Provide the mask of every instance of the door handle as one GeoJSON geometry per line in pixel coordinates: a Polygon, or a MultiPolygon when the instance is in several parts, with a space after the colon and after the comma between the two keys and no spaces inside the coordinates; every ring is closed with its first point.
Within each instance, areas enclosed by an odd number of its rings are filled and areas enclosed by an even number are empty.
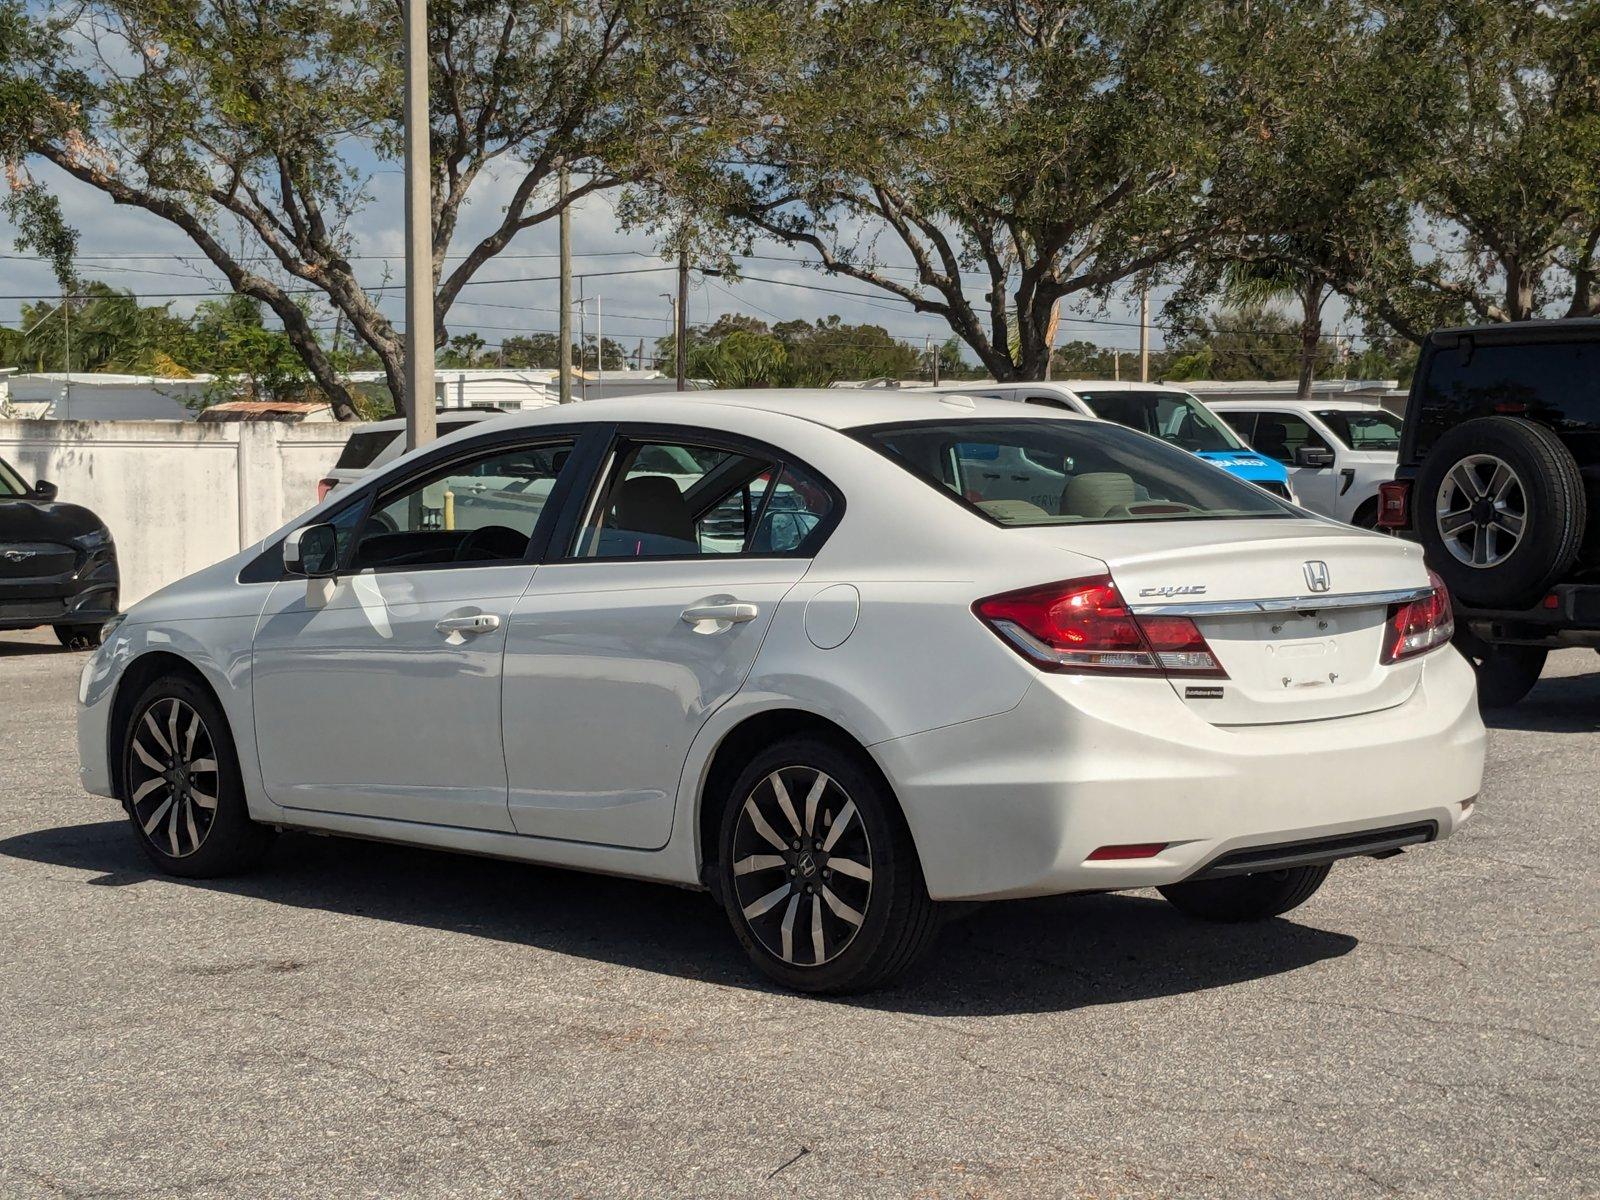
{"type": "Polygon", "coordinates": [[[435,628],[440,634],[470,636],[497,630],[501,624],[501,618],[494,614],[475,614],[446,617],[436,622],[435,628]]]}
{"type": "Polygon", "coordinates": [[[739,602],[728,602],[698,605],[683,610],[681,618],[684,622],[692,625],[710,621],[727,622],[733,624],[741,624],[755,620],[760,612],[755,603],[739,602]]]}

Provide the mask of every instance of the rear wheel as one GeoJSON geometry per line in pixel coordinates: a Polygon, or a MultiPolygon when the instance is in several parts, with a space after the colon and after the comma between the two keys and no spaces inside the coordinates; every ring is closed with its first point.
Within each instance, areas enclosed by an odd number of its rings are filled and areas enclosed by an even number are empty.
{"type": "Polygon", "coordinates": [[[135,703],[124,735],[123,798],[136,838],[147,857],[162,871],[183,877],[204,878],[238,873],[256,864],[271,844],[272,832],[249,818],[236,752],[224,714],[206,689],[184,676],[167,676],[153,682],[135,703]]]}
{"type": "Polygon", "coordinates": [[[780,742],[757,755],[736,780],[722,817],[718,871],[724,905],[737,936],[757,968],[786,986],[808,992],[831,993],[859,992],[888,985],[912,968],[931,946],[937,931],[937,910],[928,895],[909,830],[881,778],[856,755],[818,738],[798,737],[780,742]]]}
{"type": "Polygon", "coordinates": [[[1263,920],[1282,914],[1302,904],[1318,890],[1328,875],[1331,863],[1168,885],[1158,889],[1167,900],[1189,915],[1218,922],[1243,922],[1263,920]]]}

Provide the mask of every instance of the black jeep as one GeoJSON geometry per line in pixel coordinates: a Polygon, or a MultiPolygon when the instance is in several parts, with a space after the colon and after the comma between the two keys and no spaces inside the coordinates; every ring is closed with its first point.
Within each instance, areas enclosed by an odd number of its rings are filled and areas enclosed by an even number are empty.
{"type": "Polygon", "coordinates": [[[1379,524],[1422,543],[1429,564],[1447,583],[1456,611],[1457,645],[1477,666],[1481,702],[1486,707],[1508,706],[1522,699],[1537,681],[1550,647],[1600,645],[1600,319],[1505,324],[1436,331],[1425,341],[1408,400],[1395,481],[1380,485],[1379,524]]]}

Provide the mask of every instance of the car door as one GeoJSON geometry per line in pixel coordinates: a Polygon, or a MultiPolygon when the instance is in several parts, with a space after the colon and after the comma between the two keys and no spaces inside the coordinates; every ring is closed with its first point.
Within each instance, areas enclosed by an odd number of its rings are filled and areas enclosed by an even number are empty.
{"type": "Polygon", "coordinates": [[[1334,514],[1340,480],[1333,464],[1335,451],[1327,439],[1313,427],[1303,414],[1285,410],[1264,410],[1258,414],[1252,446],[1258,452],[1283,464],[1302,506],[1314,512],[1330,516],[1334,514]],[[1311,465],[1301,462],[1301,450],[1323,451],[1328,461],[1320,465],[1311,465]]]}
{"type": "Polygon", "coordinates": [[[332,581],[285,579],[269,595],[254,641],[252,674],[257,740],[267,795],[288,808],[491,830],[510,830],[501,725],[501,673],[507,621],[535,571],[536,554],[554,522],[564,470],[572,459],[577,434],[568,431],[443,450],[383,490],[369,489],[333,517],[345,570],[332,581]]]}
{"type": "Polygon", "coordinates": [[[504,682],[504,727],[511,821],[520,834],[629,847],[656,848],[667,841],[679,779],[691,742],[709,716],[744,684],[779,602],[800,578],[842,508],[837,493],[814,472],[774,449],[695,430],[633,428],[619,432],[586,502],[556,533],[557,544],[510,615],[504,682]]]}

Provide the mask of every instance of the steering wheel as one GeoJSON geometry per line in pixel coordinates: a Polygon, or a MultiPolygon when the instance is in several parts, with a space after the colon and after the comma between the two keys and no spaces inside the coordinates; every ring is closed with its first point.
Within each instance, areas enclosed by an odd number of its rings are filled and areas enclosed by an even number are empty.
{"type": "Polygon", "coordinates": [[[489,525],[471,531],[458,543],[451,560],[456,562],[513,559],[521,559],[526,554],[529,538],[515,530],[505,526],[489,525]]]}

